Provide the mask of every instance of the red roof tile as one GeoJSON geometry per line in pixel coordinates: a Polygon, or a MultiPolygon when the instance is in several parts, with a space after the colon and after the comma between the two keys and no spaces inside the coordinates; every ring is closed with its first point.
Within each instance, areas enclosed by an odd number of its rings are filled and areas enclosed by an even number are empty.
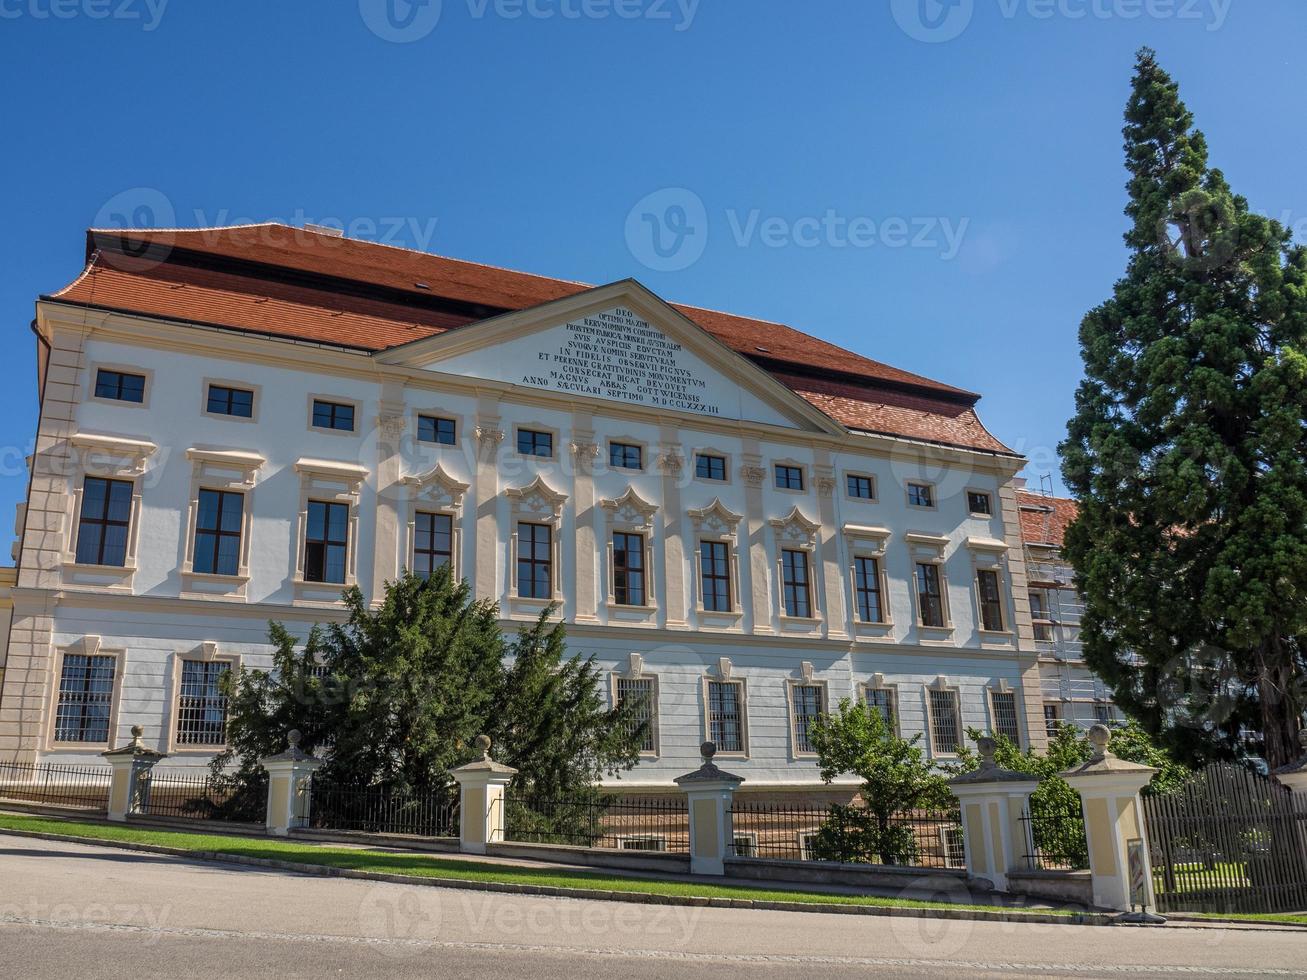
{"type": "MultiPolygon", "coordinates": [[[[60,301],[348,347],[373,352],[401,345],[510,310],[523,309],[590,289],[586,284],[553,279],[269,223],[238,228],[135,232],[89,231],[87,256],[100,255],[79,278],[51,298],[60,301]]],[[[849,428],[1001,453],[1011,453],[983,427],[973,408],[977,395],[859,356],[784,325],[679,305],[677,309],[730,348],[760,364],[807,401],[849,428]],[[812,371],[826,372],[831,378],[809,377],[812,371]]]]}
{"type": "Polygon", "coordinates": [[[1055,497],[1027,490],[1018,490],[1017,497],[1023,543],[1061,548],[1066,529],[1078,514],[1078,504],[1074,499],[1055,497]]]}

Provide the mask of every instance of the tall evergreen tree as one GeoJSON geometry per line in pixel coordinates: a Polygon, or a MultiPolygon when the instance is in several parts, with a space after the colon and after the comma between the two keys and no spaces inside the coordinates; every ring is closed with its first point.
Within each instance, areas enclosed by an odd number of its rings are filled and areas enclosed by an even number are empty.
{"type": "Polygon", "coordinates": [[[1206,141],[1151,49],[1139,52],[1124,132],[1129,194],[1128,268],[1109,300],[1086,315],[1080,333],[1085,372],[1062,451],[1064,477],[1080,503],[1079,517],[1067,533],[1066,550],[1086,599],[1083,633],[1087,661],[1110,684],[1119,704],[1188,760],[1240,754],[1243,727],[1260,733],[1260,751],[1272,767],[1292,759],[1303,712],[1307,609],[1307,256],[1278,222],[1255,214],[1209,163],[1206,141]]]}

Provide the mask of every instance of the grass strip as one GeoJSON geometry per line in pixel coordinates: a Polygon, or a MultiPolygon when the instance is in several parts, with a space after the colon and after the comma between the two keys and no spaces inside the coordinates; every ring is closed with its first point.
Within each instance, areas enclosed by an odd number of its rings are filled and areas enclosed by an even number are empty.
{"type": "MultiPolygon", "coordinates": [[[[296,842],[93,823],[0,813],[0,828],[130,844],[155,845],[188,851],[423,878],[635,893],[679,898],[734,899],[749,901],[926,909],[945,909],[1010,913],[1022,910],[1003,907],[812,891],[771,890],[744,886],[625,877],[601,873],[487,864],[424,854],[397,853],[296,842]]],[[[1039,914],[1074,915],[1072,910],[1038,909],[1039,914]]]]}

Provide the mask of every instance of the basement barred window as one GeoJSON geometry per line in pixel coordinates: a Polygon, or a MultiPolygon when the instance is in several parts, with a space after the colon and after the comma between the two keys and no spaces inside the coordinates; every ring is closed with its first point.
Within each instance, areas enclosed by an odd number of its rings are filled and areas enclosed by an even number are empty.
{"type": "Polygon", "coordinates": [[[869,688],[865,688],[865,699],[869,708],[879,714],[888,732],[898,734],[898,718],[896,689],[887,687],[883,688],[869,688]]]}
{"type": "Polygon", "coordinates": [[[1015,692],[993,691],[991,695],[991,704],[993,715],[994,732],[1007,738],[1019,747],[1021,744],[1019,724],[1016,705],[1015,692]]]}
{"type": "Polygon", "coordinates": [[[742,681],[710,681],[708,685],[708,704],[709,738],[721,752],[740,753],[744,752],[744,727],[742,681]]]}
{"type": "Polygon", "coordinates": [[[794,743],[796,751],[806,753],[815,752],[810,736],[817,720],[824,711],[824,687],[815,685],[792,685],[791,692],[794,743]]]}
{"type": "Polygon", "coordinates": [[[66,654],[63,658],[56,715],[54,740],[58,742],[109,743],[109,724],[115,673],[115,657],[108,655],[96,655],[66,654]]]}
{"type": "Polygon", "coordinates": [[[648,677],[634,678],[618,677],[616,683],[616,694],[619,707],[628,703],[634,704],[631,732],[636,731],[641,725],[645,725],[639,751],[646,753],[656,753],[656,694],[654,678],[648,677]]]}
{"type": "Polygon", "coordinates": [[[180,745],[224,745],[226,736],[227,698],[222,689],[222,681],[230,671],[230,664],[223,661],[183,660],[178,706],[176,743],[180,745]]]}
{"type": "Polygon", "coordinates": [[[956,754],[961,748],[960,704],[957,691],[932,689],[928,691],[931,720],[931,745],[934,752],[941,754],[956,754]]]}

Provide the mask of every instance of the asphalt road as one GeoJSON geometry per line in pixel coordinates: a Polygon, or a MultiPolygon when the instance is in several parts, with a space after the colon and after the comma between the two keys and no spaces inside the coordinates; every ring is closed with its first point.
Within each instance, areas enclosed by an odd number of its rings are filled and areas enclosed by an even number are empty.
{"type": "Polygon", "coordinates": [[[1250,977],[1307,975],[1307,932],[1282,929],[1155,929],[1054,926],[642,905],[524,896],[315,877],[0,835],[0,977],[46,980],[92,977],[175,978],[474,977],[662,978],[670,975],[841,978],[876,974],[911,977],[1250,977]]]}

